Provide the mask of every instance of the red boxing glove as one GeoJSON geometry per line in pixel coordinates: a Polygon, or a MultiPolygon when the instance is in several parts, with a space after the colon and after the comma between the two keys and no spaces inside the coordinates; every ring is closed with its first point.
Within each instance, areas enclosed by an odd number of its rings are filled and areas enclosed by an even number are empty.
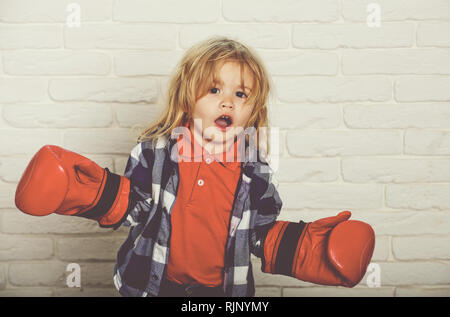
{"type": "Polygon", "coordinates": [[[100,227],[116,227],[125,215],[128,208],[130,191],[130,182],[128,178],[110,172],[107,168],[103,169],[94,162],[78,154],[53,145],[45,145],[34,156],[28,165],[21,178],[16,189],[15,201],[16,207],[25,213],[37,216],[43,216],[53,213],[83,217],[98,220],[100,227]]]}
{"type": "Polygon", "coordinates": [[[338,224],[331,232],[328,242],[328,258],[335,268],[352,286],[358,284],[363,277],[369,264],[374,250],[375,242],[375,234],[371,226],[364,222],[353,220],[349,220],[338,224]]]}
{"type": "Polygon", "coordinates": [[[316,284],[352,287],[359,283],[363,277],[372,256],[375,242],[375,235],[370,225],[360,221],[348,220],[352,214],[348,211],[344,211],[335,216],[321,219],[310,223],[295,223],[283,221],[277,221],[273,227],[269,230],[264,243],[264,256],[262,268],[263,272],[292,276],[298,279],[316,284]]]}

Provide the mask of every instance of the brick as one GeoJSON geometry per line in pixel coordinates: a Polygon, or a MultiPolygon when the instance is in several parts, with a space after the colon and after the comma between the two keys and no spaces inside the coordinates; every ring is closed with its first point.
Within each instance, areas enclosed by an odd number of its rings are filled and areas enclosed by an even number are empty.
{"type": "Polygon", "coordinates": [[[73,49],[92,49],[96,48],[103,49],[136,49],[171,50],[176,48],[176,26],[168,24],[140,25],[107,23],[103,24],[99,23],[94,23],[90,24],[84,24],[79,28],[64,28],[65,47],[73,49]]]}
{"type": "Polygon", "coordinates": [[[11,285],[16,286],[66,286],[66,264],[61,262],[47,261],[36,263],[9,263],[8,280],[11,285]]]}
{"type": "Polygon", "coordinates": [[[279,158],[283,156],[285,152],[284,148],[285,146],[285,132],[278,127],[269,124],[269,128],[266,130],[262,130],[258,132],[261,136],[265,133],[271,134],[268,136],[269,140],[269,147],[270,155],[272,159],[271,165],[275,172],[279,165],[279,158]]]}
{"type": "MultiPolygon", "coordinates": [[[[308,210],[298,211],[301,208],[289,210],[283,207],[277,220],[293,221],[297,222],[301,220],[309,222],[326,217],[336,215],[341,211],[346,210],[350,210],[352,214],[351,219],[363,221],[371,225],[378,239],[379,236],[401,236],[414,234],[415,236],[431,234],[436,234],[448,235],[450,226],[450,212],[442,211],[425,212],[421,211],[392,211],[380,210],[372,211],[365,208],[341,208],[337,206],[319,210],[308,210]],[[415,228],[412,233],[411,228],[415,228]]],[[[282,194],[280,199],[284,200],[282,194]]]]}
{"type": "Polygon", "coordinates": [[[1,114],[3,113],[3,108],[4,110],[5,105],[0,104],[0,128],[11,128],[7,122],[1,114]]]}
{"type": "Polygon", "coordinates": [[[378,261],[386,261],[389,259],[390,255],[390,244],[389,237],[376,235],[376,238],[374,251],[372,257],[371,262],[374,263],[378,261]]]}
{"type": "Polygon", "coordinates": [[[357,183],[408,183],[445,182],[450,182],[450,163],[448,159],[420,158],[422,159],[406,158],[342,158],[342,176],[345,181],[357,183]]]}
{"type": "Polygon", "coordinates": [[[450,237],[430,236],[421,236],[417,237],[393,237],[393,251],[395,259],[404,260],[426,260],[437,259],[450,260],[450,251],[448,247],[450,244],[450,237]]]}
{"type": "Polygon", "coordinates": [[[292,43],[293,47],[298,48],[325,49],[348,48],[379,48],[402,47],[411,47],[414,42],[414,23],[383,23],[383,27],[377,28],[371,28],[364,24],[347,24],[299,24],[293,26],[292,43]]]}
{"type": "Polygon", "coordinates": [[[383,189],[382,185],[362,184],[356,185],[343,183],[327,184],[294,184],[280,183],[278,190],[283,203],[283,209],[330,209],[334,210],[371,209],[378,209],[382,207],[383,189]]]}
{"type": "Polygon", "coordinates": [[[418,23],[417,30],[417,46],[420,47],[422,46],[427,47],[433,46],[442,47],[450,47],[450,37],[447,35],[450,34],[450,22],[433,22],[422,22],[418,23]]]}
{"type": "Polygon", "coordinates": [[[400,102],[417,101],[450,101],[450,78],[446,77],[431,77],[433,76],[422,77],[404,76],[406,77],[401,77],[396,80],[394,85],[395,99],[400,102]]]}
{"type": "Polygon", "coordinates": [[[281,288],[277,287],[255,287],[255,297],[281,297],[281,288]]]}
{"type": "Polygon", "coordinates": [[[101,128],[110,126],[113,121],[111,109],[110,105],[86,104],[70,104],[63,103],[59,104],[19,104],[5,105],[3,108],[3,117],[11,126],[21,128],[82,128],[97,127],[101,128]]]}
{"type": "Polygon", "coordinates": [[[2,211],[1,216],[1,233],[22,234],[69,234],[92,233],[100,233],[104,234],[113,230],[99,227],[97,222],[92,220],[79,217],[54,214],[42,217],[38,217],[25,214],[17,210],[13,211],[2,211]]]}
{"type": "Polygon", "coordinates": [[[400,133],[396,131],[368,130],[364,131],[352,130],[354,131],[334,131],[318,130],[316,131],[289,131],[287,135],[287,147],[290,155],[295,156],[325,156],[372,155],[389,155],[400,154],[402,150],[402,141],[400,133]]]}
{"type": "Polygon", "coordinates": [[[255,0],[247,1],[243,2],[238,0],[227,0],[223,2],[223,15],[226,20],[237,22],[329,22],[336,21],[339,17],[338,6],[338,1],[332,0],[319,0],[312,3],[306,0],[295,1],[291,0],[283,0],[275,2],[268,0],[259,1],[255,0]]]}
{"type": "Polygon", "coordinates": [[[61,145],[61,132],[54,129],[0,129],[0,155],[6,155],[10,156],[16,154],[28,154],[35,153],[43,146],[47,144],[61,145]],[[20,143],[16,141],[20,139],[20,143]]]}
{"type": "Polygon", "coordinates": [[[119,0],[114,3],[113,19],[116,21],[131,22],[151,22],[184,23],[210,23],[218,20],[220,9],[220,2],[207,0],[192,0],[188,2],[181,2],[177,0],[167,0],[163,2],[155,0],[119,0]]]}
{"type": "Polygon", "coordinates": [[[18,75],[106,75],[110,72],[111,65],[109,56],[103,53],[89,52],[55,51],[29,51],[19,52],[15,51],[13,52],[4,52],[3,56],[4,70],[5,74],[18,75]]]}
{"type": "Polygon", "coordinates": [[[361,52],[344,52],[342,58],[342,70],[344,75],[375,74],[450,74],[450,51],[439,49],[414,49],[408,48],[406,49],[392,49],[387,51],[373,50],[361,52]]]}
{"type": "Polygon", "coordinates": [[[130,104],[125,105],[121,104],[117,105],[112,106],[116,115],[116,117],[120,127],[128,128],[139,124],[142,128],[146,128],[150,126],[150,123],[159,118],[162,111],[162,106],[155,104],[136,105],[130,104]]]}
{"type": "Polygon", "coordinates": [[[289,25],[271,24],[267,23],[265,24],[216,24],[210,25],[206,28],[202,25],[191,25],[181,26],[179,32],[179,39],[181,48],[186,48],[190,47],[196,43],[212,36],[219,35],[228,37],[239,41],[255,49],[262,48],[287,48],[290,46],[289,25]]]}
{"type": "Polygon", "coordinates": [[[396,288],[396,296],[399,297],[450,297],[450,288],[448,287],[437,286],[435,287],[432,286],[428,287],[400,287],[396,288]]]}
{"type": "Polygon", "coordinates": [[[365,77],[355,77],[279,77],[275,78],[275,83],[279,100],[283,102],[332,102],[385,101],[390,100],[392,96],[392,83],[388,78],[379,76],[365,77]]]}
{"type": "Polygon", "coordinates": [[[125,155],[127,156],[119,157],[115,158],[114,160],[114,164],[115,168],[114,169],[115,173],[119,173],[119,174],[123,175],[127,164],[129,155],[125,155]]]}
{"type": "Polygon", "coordinates": [[[0,49],[43,49],[58,48],[62,47],[63,43],[62,27],[59,25],[33,25],[29,24],[25,25],[8,25],[2,24],[0,27],[0,49]]]}
{"type": "Polygon", "coordinates": [[[0,246],[0,261],[17,260],[48,259],[53,256],[53,241],[51,238],[37,237],[30,238],[17,236],[13,235],[0,235],[0,238],[2,242],[0,246]]]}
{"type": "Polygon", "coordinates": [[[126,78],[78,78],[76,79],[51,79],[49,85],[49,93],[53,99],[61,101],[78,101],[117,102],[155,102],[157,97],[157,81],[152,78],[134,78],[130,79],[126,78]]]}
{"type": "MultiPolygon", "coordinates": [[[[407,2],[400,0],[377,0],[377,3],[380,7],[381,21],[423,20],[430,19],[436,20],[439,19],[445,20],[450,18],[450,5],[448,1],[444,0],[429,0],[425,2],[420,0],[408,0],[407,2]]],[[[370,0],[344,0],[342,4],[342,14],[345,20],[356,21],[366,21],[368,15],[367,8],[368,4],[373,2],[370,0]]]]}
{"type": "Polygon", "coordinates": [[[368,214],[360,215],[354,211],[351,211],[356,215],[352,218],[360,219],[372,225],[377,235],[404,235],[439,234],[448,234],[450,222],[449,219],[449,213],[445,212],[411,212],[413,211],[378,212],[375,214],[368,214]],[[415,228],[412,233],[411,228],[415,228]]]}
{"type": "Polygon", "coordinates": [[[104,287],[109,286],[111,290],[115,290],[115,288],[113,280],[115,261],[113,262],[91,263],[84,263],[80,262],[81,283],[81,287],[91,287],[89,288],[98,287],[104,287]]]}
{"type": "Polygon", "coordinates": [[[305,159],[293,158],[281,158],[279,164],[279,168],[276,175],[277,179],[281,182],[310,182],[325,183],[339,180],[339,161],[335,158],[315,158],[311,159],[309,158],[305,159]]]}
{"type": "Polygon", "coordinates": [[[174,67],[181,58],[182,52],[180,51],[151,51],[149,52],[122,52],[114,55],[114,66],[116,75],[121,76],[132,76],[155,75],[170,75],[174,67]]]}
{"type": "Polygon", "coordinates": [[[69,150],[80,154],[85,153],[102,154],[106,153],[117,154],[129,154],[136,141],[131,135],[130,129],[96,129],[95,131],[83,130],[75,130],[67,131],[64,135],[64,143],[63,147],[69,150]],[[91,137],[95,134],[95,138],[91,137]]]}
{"type": "Polygon", "coordinates": [[[36,287],[8,287],[7,289],[3,290],[0,291],[0,297],[51,297],[53,293],[52,288],[36,287]]]}
{"type": "Polygon", "coordinates": [[[5,78],[0,78],[0,102],[6,103],[19,102],[38,102],[47,101],[48,97],[47,92],[48,82],[46,79],[34,78],[5,78]]]}
{"type": "Polygon", "coordinates": [[[275,126],[284,129],[308,128],[327,129],[340,127],[341,119],[341,109],[339,105],[325,104],[312,104],[308,105],[296,104],[281,104],[273,106],[269,110],[269,117],[271,121],[271,126],[275,126]]]}
{"type": "MultiPolygon", "coordinates": [[[[1,264],[0,267],[0,290],[4,289],[6,285],[6,274],[5,276],[6,269],[6,265],[1,264]]],[[[2,296],[2,291],[0,291],[0,296],[2,296]]]]}
{"type": "Polygon", "coordinates": [[[15,208],[14,198],[16,189],[16,185],[12,184],[7,184],[0,182],[0,208],[15,208]]]}
{"type": "Polygon", "coordinates": [[[123,237],[104,237],[82,238],[77,238],[71,237],[69,238],[61,238],[57,240],[57,257],[62,260],[69,261],[98,260],[115,260],[117,256],[117,251],[126,239],[123,237]]]}
{"type": "Polygon", "coordinates": [[[333,53],[323,52],[312,52],[290,51],[278,51],[274,52],[270,51],[262,51],[260,55],[266,66],[270,75],[336,75],[338,72],[339,64],[339,60],[337,55],[333,53]]]}
{"type": "Polygon", "coordinates": [[[306,288],[283,288],[283,297],[394,297],[394,288],[392,287],[368,288],[366,287],[356,287],[352,288],[336,287],[310,287],[306,288]]]}
{"type": "Polygon", "coordinates": [[[54,292],[54,297],[123,297],[116,289],[108,288],[100,288],[82,287],[78,288],[74,287],[72,288],[57,288],[54,292]]]}
{"type": "Polygon", "coordinates": [[[448,116],[450,116],[450,103],[428,103],[393,104],[385,105],[348,105],[344,106],[344,121],[349,128],[442,128],[446,129],[449,126],[448,121],[448,116]]]}
{"type": "Polygon", "coordinates": [[[450,190],[450,184],[388,184],[386,187],[386,206],[397,209],[426,210],[445,210],[450,209],[450,202],[448,199],[448,194],[450,190]]]}
{"type": "Polygon", "coordinates": [[[271,156],[272,155],[276,155],[276,152],[273,152],[274,151],[276,151],[275,146],[277,147],[279,153],[278,154],[278,160],[286,154],[287,152],[285,148],[286,146],[285,142],[286,138],[286,131],[279,129],[278,132],[279,133],[278,138],[277,144],[274,144],[274,142],[272,139],[270,145],[272,150],[272,148],[273,148],[271,156]]]}
{"type": "MultiPolygon", "coordinates": [[[[0,157],[0,179],[2,179],[6,182],[13,182],[18,183],[23,173],[30,162],[35,153],[27,155],[26,157],[19,157],[17,156],[13,158],[7,157],[0,157]]],[[[114,171],[113,167],[112,158],[97,156],[89,155],[88,158],[92,160],[103,168],[108,167],[110,171],[114,171]]]]}
{"type": "Polygon", "coordinates": [[[418,285],[448,285],[450,282],[450,266],[445,263],[426,261],[421,262],[406,262],[384,263],[380,263],[381,271],[381,286],[395,286],[418,285]]]}
{"type": "MultiPolygon", "coordinates": [[[[74,262],[48,262],[44,261],[40,263],[11,263],[9,266],[9,281],[12,286],[54,286],[66,289],[72,289],[67,286],[67,277],[73,272],[67,269],[68,264],[74,262]]],[[[80,283],[82,288],[89,287],[110,287],[111,290],[114,290],[113,278],[114,262],[106,263],[78,263],[80,266],[80,283]]]]}
{"type": "Polygon", "coordinates": [[[446,155],[450,154],[450,132],[443,130],[444,131],[432,130],[427,130],[409,129],[405,131],[404,144],[405,142],[405,154],[420,155],[446,155]]]}
{"type": "MultiPolygon", "coordinates": [[[[2,9],[0,12],[0,21],[7,22],[65,22],[70,13],[67,9],[69,4],[73,1],[68,0],[64,1],[58,0],[41,0],[38,7],[33,0],[2,0],[2,9]]],[[[77,3],[80,7],[80,15],[82,21],[105,21],[111,19],[111,12],[112,0],[99,0],[94,3],[88,0],[77,0],[77,3]]]]}

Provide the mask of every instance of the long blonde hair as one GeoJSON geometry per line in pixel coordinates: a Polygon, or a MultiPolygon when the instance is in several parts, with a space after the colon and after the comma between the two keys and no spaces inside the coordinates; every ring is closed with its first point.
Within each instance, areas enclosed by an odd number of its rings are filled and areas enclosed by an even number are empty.
{"type": "MultiPolygon", "coordinates": [[[[248,122],[248,127],[253,126],[259,132],[262,127],[268,127],[268,111],[267,106],[271,84],[268,74],[261,60],[255,52],[240,42],[221,36],[214,36],[191,47],[181,59],[171,76],[165,102],[165,109],[159,118],[139,135],[137,142],[142,142],[150,140],[154,142],[161,136],[170,137],[173,129],[184,124],[190,118],[197,99],[205,95],[213,84],[218,66],[228,61],[234,61],[239,63],[241,67],[241,80],[243,85],[243,70],[246,65],[252,73],[254,81],[252,90],[245,104],[254,104],[255,106],[248,122]]],[[[265,136],[263,141],[266,153],[269,148],[269,139],[265,136]]],[[[262,142],[258,139],[258,145],[262,142]]],[[[258,132],[257,138],[261,137],[258,132]]]]}

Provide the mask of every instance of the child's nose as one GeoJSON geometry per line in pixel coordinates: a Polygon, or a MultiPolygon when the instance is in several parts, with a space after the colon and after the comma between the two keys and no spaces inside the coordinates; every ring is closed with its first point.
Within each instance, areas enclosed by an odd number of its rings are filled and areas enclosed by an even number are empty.
{"type": "Polygon", "coordinates": [[[222,101],[222,108],[226,108],[231,109],[233,108],[233,106],[232,102],[228,101],[224,101],[223,103],[222,101]]]}
{"type": "Polygon", "coordinates": [[[233,104],[232,97],[230,96],[225,96],[223,100],[221,102],[221,107],[223,108],[227,108],[232,109],[234,105],[233,104]]]}

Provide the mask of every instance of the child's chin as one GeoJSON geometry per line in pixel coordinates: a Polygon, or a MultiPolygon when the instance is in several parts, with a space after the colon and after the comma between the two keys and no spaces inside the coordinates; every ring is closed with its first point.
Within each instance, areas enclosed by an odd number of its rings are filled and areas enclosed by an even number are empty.
{"type": "Polygon", "coordinates": [[[227,131],[224,131],[218,128],[215,131],[209,135],[205,135],[204,138],[206,140],[211,140],[217,142],[225,141],[228,139],[234,139],[235,135],[235,133],[231,130],[233,129],[227,129],[227,131]]]}

